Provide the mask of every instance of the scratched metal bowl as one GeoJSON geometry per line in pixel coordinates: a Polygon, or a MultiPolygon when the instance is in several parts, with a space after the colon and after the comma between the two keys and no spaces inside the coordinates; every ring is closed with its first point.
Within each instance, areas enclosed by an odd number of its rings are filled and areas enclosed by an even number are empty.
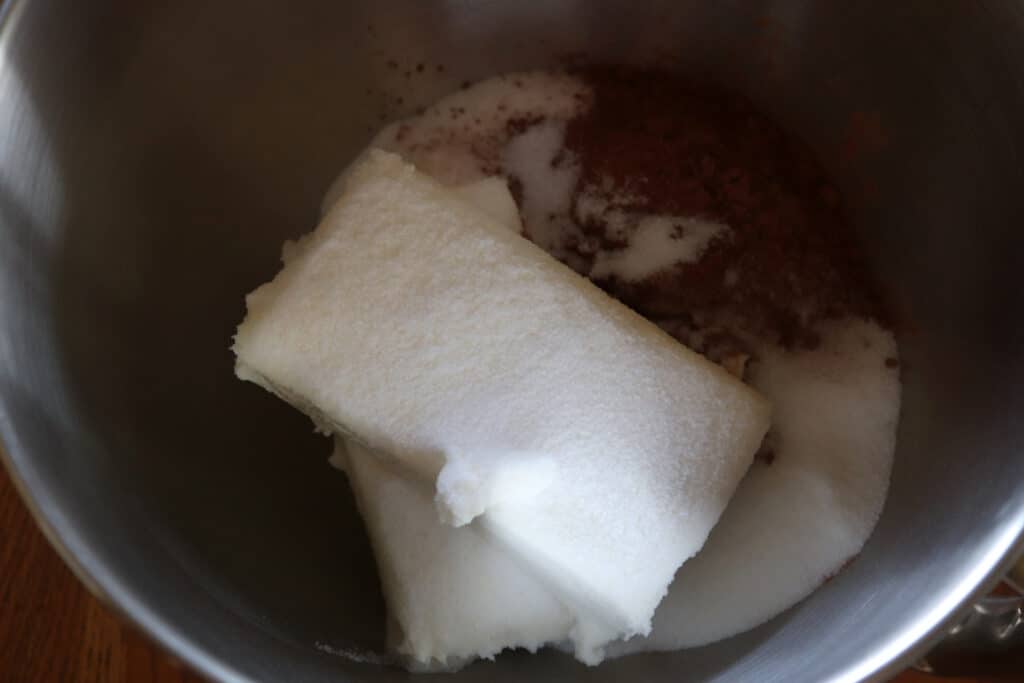
{"type": "Polygon", "coordinates": [[[301,415],[233,375],[229,340],[243,312],[243,294],[276,272],[280,243],[311,228],[327,184],[386,117],[409,112],[464,82],[500,72],[556,64],[569,55],[607,62],[657,62],[718,81],[746,94],[812,145],[842,186],[875,268],[900,316],[905,396],[891,494],[881,523],[857,561],[802,604],[752,632],[696,650],[626,658],[590,670],[561,655],[505,656],[455,675],[458,681],[675,680],[766,681],[882,678],[911,663],[958,610],[991,584],[1021,547],[1024,507],[1024,15],[1020,2],[690,0],[505,2],[495,0],[174,2],[25,0],[4,3],[0,58],[0,426],[12,473],[53,542],[85,582],[177,655],[218,681],[405,681],[405,673],[338,654],[382,648],[384,610],[368,545],[344,480],[325,465],[328,446],[301,415]]]}

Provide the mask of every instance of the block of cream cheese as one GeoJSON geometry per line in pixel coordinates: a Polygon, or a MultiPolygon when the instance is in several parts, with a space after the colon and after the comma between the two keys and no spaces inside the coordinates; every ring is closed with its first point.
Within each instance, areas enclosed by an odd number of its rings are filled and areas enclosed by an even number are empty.
{"type": "MultiPolygon", "coordinates": [[[[456,528],[442,523],[434,509],[434,488],[385,460],[387,456],[374,455],[358,444],[336,436],[336,448],[330,462],[346,472],[371,539],[389,612],[388,648],[412,671],[454,671],[477,658],[490,658],[506,648],[524,648],[532,652],[546,644],[566,641],[575,618],[550,589],[517,564],[516,558],[496,544],[477,524],[456,528]]],[[[504,179],[491,177],[453,188],[454,193],[491,216],[515,233],[522,231],[518,210],[504,179]]]]}
{"type": "Polygon", "coordinates": [[[317,229],[292,248],[282,272],[248,296],[248,315],[236,335],[237,374],[258,383],[307,412],[317,424],[390,456],[428,482],[436,482],[436,501],[443,518],[458,526],[482,514],[480,525],[540,575],[578,615],[571,635],[582,660],[598,661],[605,642],[650,631],[651,617],[677,568],[701,547],[750,462],[769,424],[768,402],[720,368],[694,354],[532,244],[390,153],[372,149],[345,176],[339,198],[317,229]]]}
{"type": "Polygon", "coordinates": [[[388,645],[414,670],[454,670],[476,658],[490,658],[505,648],[525,648],[532,652],[546,644],[566,640],[574,618],[550,590],[512,560],[475,525],[456,528],[439,522],[433,504],[433,488],[355,443],[346,444],[339,438],[334,459],[342,458],[371,540],[392,624],[388,645]]]}

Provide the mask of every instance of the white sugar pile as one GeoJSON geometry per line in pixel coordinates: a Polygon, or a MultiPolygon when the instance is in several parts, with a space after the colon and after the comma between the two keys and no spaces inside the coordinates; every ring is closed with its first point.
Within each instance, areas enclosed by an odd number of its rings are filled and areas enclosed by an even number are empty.
{"type": "MultiPolygon", "coordinates": [[[[418,116],[389,124],[376,135],[369,147],[395,152],[443,185],[462,185],[494,175],[500,170],[502,152],[508,140],[517,133],[515,122],[543,120],[550,121],[567,121],[591,105],[592,89],[580,79],[565,73],[538,71],[513,74],[491,78],[442,98],[418,116]]],[[[322,207],[325,212],[335,203],[340,191],[340,177],[326,194],[322,207]]]]}
{"type": "Polygon", "coordinates": [[[614,187],[607,181],[595,186],[587,186],[579,194],[573,208],[577,224],[600,226],[607,240],[622,244],[618,247],[596,249],[588,274],[593,280],[614,277],[625,282],[636,282],[680,264],[697,262],[713,240],[727,238],[730,231],[727,225],[696,217],[664,215],[636,210],[633,206],[639,203],[639,199],[614,187]]]}
{"type": "Polygon", "coordinates": [[[727,233],[727,226],[701,219],[658,215],[639,217],[630,233],[630,244],[620,249],[598,251],[589,275],[593,278],[600,279],[614,276],[624,281],[638,281],[679,264],[696,262],[703,254],[710,241],[727,233]]]}
{"type": "Polygon", "coordinates": [[[565,133],[565,122],[558,120],[544,120],[509,140],[502,155],[502,171],[519,183],[522,195],[520,208],[528,237],[551,254],[563,259],[569,256],[560,249],[569,235],[578,236],[578,232],[570,220],[571,196],[578,179],[579,169],[574,159],[562,153],[565,133]]]}
{"type": "Polygon", "coordinates": [[[600,184],[586,185],[576,199],[574,208],[574,218],[581,225],[596,224],[602,225],[608,238],[617,241],[626,241],[635,228],[637,221],[645,215],[631,208],[641,202],[639,197],[616,187],[611,178],[604,178],[600,184]]]}
{"type": "Polygon", "coordinates": [[[677,567],[700,548],[728,501],[768,426],[767,404],[723,370],[691,352],[532,245],[390,154],[373,150],[345,175],[341,195],[319,228],[293,248],[282,272],[248,297],[249,314],[236,335],[239,377],[257,382],[309,413],[323,428],[352,436],[374,450],[389,454],[429,482],[438,481],[438,505],[459,524],[483,512],[480,523],[558,591],[577,618],[570,635],[582,660],[596,662],[608,640],[648,632],[651,617],[677,567]]]}

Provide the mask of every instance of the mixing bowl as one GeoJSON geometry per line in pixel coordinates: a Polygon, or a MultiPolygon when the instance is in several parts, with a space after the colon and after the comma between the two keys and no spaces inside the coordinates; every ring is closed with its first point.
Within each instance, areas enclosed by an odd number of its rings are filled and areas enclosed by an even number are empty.
{"type": "Polygon", "coordinates": [[[0,425],[12,473],[53,542],[88,585],[184,660],[219,681],[405,681],[408,674],[379,664],[385,613],[368,544],[344,480],[325,463],[329,446],[296,411],[232,375],[231,335],[243,314],[243,294],[277,271],[280,243],[314,227],[320,195],[383,120],[413,111],[468,79],[573,61],[656,63],[739,90],[813,147],[846,194],[852,219],[896,312],[903,357],[904,404],[890,498],[877,530],[858,559],[805,602],[752,632],[697,650],[626,658],[589,669],[555,653],[504,656],[457,673],[456,681],[850,680],[890,676],[935,640],[962,606],[988,588],[1021,547],[1024,518],[1024,147],[1024,4],[1017,2],[699,0],[502,2],[497,0],[129,1],[24,0],[3,5],[0,68],[0,425]]]}

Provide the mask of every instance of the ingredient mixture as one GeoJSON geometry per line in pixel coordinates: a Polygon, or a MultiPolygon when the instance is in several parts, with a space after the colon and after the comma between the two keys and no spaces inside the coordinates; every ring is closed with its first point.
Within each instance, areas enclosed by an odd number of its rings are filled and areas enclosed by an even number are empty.
{"type": "Polygon", "coordinates": [[[393,154],[372,149],[345,175],[341,196],[319,227],[290,250],[281,273],[248,296],[248,314],[235,339],[239,376],[257,382],[303,410],[329,432],[349,435],[434,485],[440,523],[460,527],[475,520],[555,589],[578,617],[569,635],[581,660],[596,663],[606,642],[647,631],[655,609],[681,563],[700,549],[750,463],[769,426],[769,406],[764,399],[716,365],[674,341],[660,329],[393,154]]]}
{"type": "Polygon", "coordinates": [[[841,199],[809,152],[740,98],[659,72],[597,68],[576,73],[534,72],[494,78],[463,89],[411,119],[387,126],[326,196],[322,227],[285,251],[285,269],[249,298],[249,314],[236,339],[239,375],[268,387],[338,435],[335,463],[346,469],[371,536],[391,616],[390,643],[405,665],[417,670],[451,669],[511,647],[567,646],[589,664],[607,656],[701,645],[757,626],[805,597],[859,552],[880,515],[888,484],[900,401],[897,347],[843,214],[841,199]],[[688,355],[568,270],[587,278],[695,352],[688,355]],[[747,391],[695,355],[714,362],[758,392],[747,391]]]}

